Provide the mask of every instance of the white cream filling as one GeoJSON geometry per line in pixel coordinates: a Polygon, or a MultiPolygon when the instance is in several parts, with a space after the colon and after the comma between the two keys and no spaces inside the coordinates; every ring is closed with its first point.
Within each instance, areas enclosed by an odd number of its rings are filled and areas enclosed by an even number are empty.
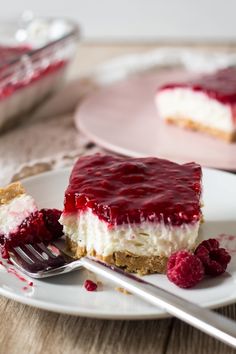
{"type": "Polygon", "coordinates": [[[88,252],[95,250],[97,254],[104,256],[110,255],[114,252],[130,252],[136,255],[145,256],[151,256],[155,255],[168,257],[171,253],[180,249],[192,249],[195,245],[197,239],[200,221],[193,224],[184,224],[180,226],[171,226],[160,223],[144,222],[139,225],[126,224],[114,227],[113,229],[107,228],[107,223],[101,220],[89,209],[87,211],[70,214],[62,214],[60,221],[63,226],[64,232],[71,240],[75,242],[81,247],[86,247],[88,252]]]}
{"type": "Polygon", "coordinates": [[[4,204],[0,206],[0,234],[7,236],[11,233],[17,231],[18,226],[20,226],[24,219],[28,217],[32,213],[36,211],[37,209],[34,199],[30,195],[23,194],[13,199],[8,203],[4,204]]]}
{"type": "Polygon", "coordinates": [[[189,118],[193,121],[201,124],[205,126],[221,130],[227,132],[231,132],[235,130],[231,109],[230,105],[224,104],[210,97],[202,92],[198,92],[187,88],[175,88],[173,89],[166,89],[157,93],[156,100],[156,105],[161,117],[164,119],[170,117],[177,120],[180,118],[189,118]]]}

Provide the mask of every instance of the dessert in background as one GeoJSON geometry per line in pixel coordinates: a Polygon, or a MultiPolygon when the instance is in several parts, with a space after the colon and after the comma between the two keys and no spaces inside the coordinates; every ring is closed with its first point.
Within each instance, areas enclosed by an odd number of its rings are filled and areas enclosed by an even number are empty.
{"type": "MultiPolygon", "coordinates": [[[[13,125],[22,113],[26,113],[45,98],[56,89],[60,88],[65,71],[75,51],[75,47],[78,36],[78,27],[73,22],[61,19],[49,19],[43,18],[35,18],[25,24],[22,29],[21,21],[14,23],[2,22],[0,30],[0,131],[8,128],[13,125]]],[[[24,119],[24,116],[19,119],[24,119]]]]}
{"type": "Polygon", "coordinates": [[[47,242],[62,236],[62,228],[58,222],[61,212],[56,209],[45,209],[39,210],[32,196],[28,195],[20,183],[16,182],[9,185],[5,188],[0,188],[0,255],[6,259],[8,256],[8,252],[11,248],[24,245],[25,244],[32,243],[47,242]]]}
{"type": "Polygon", "coordinates": [[[223,69],[211,74],[200,75],[199,78],[189,81],[168,83],[159,89],[156,95],[156,105],[161,117],[168,123],[172,123],[176,125],[207,133],[211,135],[233,143],[236,139],[236,67],[231,67],[223,69]]]}
{"type": "Polygon", "coordinates": [[[138,272],[142,274],[161,272],[165,272],[168,258],[172,253],[181,249],[191,250],[195,247],[202,215],[201,210],[201,167],[195,163],[189,163],[181,165],[167,160],[155,158],[131,158],[96,154],[80,158],[76,163],[71,174],[69,184],[65,193],[64,210],[60,220],[70,249],[77,258],[87,255],[93,255],[109,263],[114,264],[131,272],[138,272]]]}
{"type": "Polygon", "coordinates": [[[30,51],[29,47],[4,47],[0,45],[0,129],[10,126],[11,121],[6,121],[8,118],[17,116],[20,111],[25,112],[32,108],[38,102],[44,98],[60,84],[67,61],[59,59],[51,62],[50,61],[44,66],[42,62],[43,58],[37,58],[36,61],[42,61],[38,63],[31,62],[30,57],[26,57],[30,51]]]}

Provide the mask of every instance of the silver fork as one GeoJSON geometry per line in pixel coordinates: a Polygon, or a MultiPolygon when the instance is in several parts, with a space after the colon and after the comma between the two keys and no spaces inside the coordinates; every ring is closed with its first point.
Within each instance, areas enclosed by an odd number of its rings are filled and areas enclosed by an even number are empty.
{"type": "Polygon", "coordinates": [[[35,245],[26,245],[14,248],[10,253],[10,258],[12,262],[20,271],[33,278],[44,278],[69,272],[83,267],[114,282],[140,297],[147,302],[152,304],[166,311],[170,314],[180,319],[231,346],[236,348],[236,326],[235,322],[221,315],[183,299],[176,295],[146,281],[141,278],[128,273],[119,268],[102,262],[94,258],[88,257],[84,257],[79,260],[75,260],[64,252],[54,244],[49,247],[42,243],[35,245]]]}

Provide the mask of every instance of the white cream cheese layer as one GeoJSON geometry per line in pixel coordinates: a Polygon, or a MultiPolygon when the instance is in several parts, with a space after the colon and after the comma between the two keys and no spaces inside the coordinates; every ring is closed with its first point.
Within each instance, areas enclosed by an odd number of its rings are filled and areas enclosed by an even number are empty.
{"type": "Polygon", "coordinates": [[[34,213],[37,209],[34,199],[30,195],[23,194],[13,199],[9,202],[0,206],[0,234],[4,234],[6,236],[13,232],[16,232],[18,227],[24,220],[26,218],[32,213],[34,213]]]}
{"type": "Polygon", "coordinates": [[[235,130],[231,109],[229,105],[221,103],[216,100],[211,98],[202,92],[198,92],[187,88],[175,88],[173,89],[165,89],[159,92],[156,97],[156,105],[161,117],[164,119],[170,117],[177,120],[181,118],[188,118],[195,122],[205,126],[221,130],[227,132],[231,132],[235,130]]]}
{"type": "Polygon", "coordinates": [[[87,211],[83,212],[62,215],[60,221],[63,226],[64,232],[71,240],[75,242],[81,247],[86,247],[88,253],[94,249],[98,255],[107,256],[119,251],[122,252],[130,252],[136,255],[151,256],[155,255],[168,257],[171,253],[180,249],[192,249],[195,245],[198,234],[200,221],[193,224],[184,224],[180,226],[168,226],[163,223],[157,223],[145,222],[140,225],[124,224],[111,229],[107,227],[107,223],[101,220],[88,208],[87,211]]]}

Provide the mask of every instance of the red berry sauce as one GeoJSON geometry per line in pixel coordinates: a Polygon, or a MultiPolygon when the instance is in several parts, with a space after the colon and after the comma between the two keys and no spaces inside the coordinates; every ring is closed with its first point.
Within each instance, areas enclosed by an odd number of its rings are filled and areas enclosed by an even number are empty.
{"type": "Polygon", "coordinates": [[[55,209],[44,209],[46,208],[39,210],[42,212],[44,221],[46,227],[52,235],[54,240],[62,236],[63,234],[63,227],[58,221],[62,213],[61,210],[55,209]]]}
{"type": "Polygon", "coordinates": [[[222,69],[214,73],[210,74],[201,75],[198,79],[194,79],[189,81],[173,83],[168,83],[162,86],[159,90],[169,89],[176,88],[189,88],[195,91],[200,91],[205,93],[211,98],[215,99],[220,102],[224,104],[228,104],[232,105],[236,103],[236,67],[230,67],[225,69],[222,69]]]}
{"type": "Polygon", "coordinates": [[[89,207],[102,220],[108,223],[110,227],[117,225],[131,223],[142,223],[143,221],[171,223],[173,225],[180,225],[184,223],[193,223],[197,221],[201,218],[200,204],[201,186],[201,167],[195,163],[189,163],[182,165],[177,164],[167,160],[149,157],[150,158],[134,158],[103,155],[96,154],[80,158],[76,163],[70,177],[70,182],[65,194],[64,214],[78,211],[84,211],[89,207]]]}
{"type": "Polygon", "coordinates": [[[33,244],[43,242],[48,242],[62,236],[62,230],[61,226],[58,222],[61,212],[56,209],[42,209],[42,211],[37,211],[26,218],[18,228],[17,231],[8,235],[0,235],[0,255],[4,258],[8,258],[8,253],[9,249],[22,245],[30,243],[33,244]]]}

